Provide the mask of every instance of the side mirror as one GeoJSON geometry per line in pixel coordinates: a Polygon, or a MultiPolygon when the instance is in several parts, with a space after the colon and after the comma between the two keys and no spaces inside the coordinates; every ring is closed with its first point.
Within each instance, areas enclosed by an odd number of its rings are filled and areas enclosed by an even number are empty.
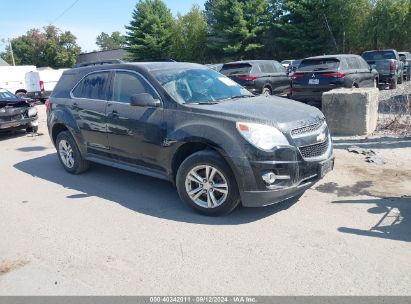
{"type": "Polygon", "coordinates": [[[132,96],[130,101],[130,105],[132,106],[143,107],[159,107],[160,105],[160,101],[155,99],[154,98],[151,94],[145,93],[140,93],[142,94],[137,94],[132,96]]]}

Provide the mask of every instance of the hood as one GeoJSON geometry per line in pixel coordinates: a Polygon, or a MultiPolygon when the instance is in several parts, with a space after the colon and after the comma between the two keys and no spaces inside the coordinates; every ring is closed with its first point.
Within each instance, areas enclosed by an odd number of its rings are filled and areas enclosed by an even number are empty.
{"type": "Polygon", "coordinates": [[[271,96],[259,96],[251,98],[236,99],[215,104],[209,105],[188,105],[195,112],[200,112],[236,121],[261,123],[275,126],[285,132],[297,128],[317,123],[320,120],[324,119],[322,112],[316,108],[293,100],[271,96]]]}
{"type": "Polygon", "coordinates": [[[0,98],[0,108],[3,107],[10,106],[19,107],[28,106],[28,105],[25,101],[20,99],[6,98],[0,98]]]}

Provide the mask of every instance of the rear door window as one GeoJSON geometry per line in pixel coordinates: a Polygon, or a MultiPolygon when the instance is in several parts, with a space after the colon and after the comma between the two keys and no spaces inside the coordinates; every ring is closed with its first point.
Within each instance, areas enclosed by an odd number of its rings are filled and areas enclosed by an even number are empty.
{"type": "Polygon", "coordinates": [[[250,74],[252,69],[252,65],[248,63],[236,63],[234,64],[225,64],[222,68],[220,72],[221,73],[224,75],[228,76],[241,75],[248,75],[250,74]]]}
{"type": "Polygon", "coordinates": [[[298,69],[300,71],[314,71],[329,70],[333,70],[338,69],[338,68],[340,64],[340,60],[336,58],[313,58],[311,59],[306,59],[302,61],[298,69]]]}
{"type": "Polygon", "coordinates": [[[91,99],[100,100],[107,100],[107,89],[109,78],[110,72],[96,72],[98,73],[93,73],[85,77],[75,88],[72,93],[74,97],[79,98],[91,99]]]}
{"type": "Polygon", "coordinates": [[[112,100],[115,101],[125,103],[130,103],[132,96],[139,94],[147,93],[153,96],[154,100],[159,98],[152,87],[148,83],[144,78],[137,74],[129,72],[116,72],[115,75],[113,85],[113,93],[112,100]]]}

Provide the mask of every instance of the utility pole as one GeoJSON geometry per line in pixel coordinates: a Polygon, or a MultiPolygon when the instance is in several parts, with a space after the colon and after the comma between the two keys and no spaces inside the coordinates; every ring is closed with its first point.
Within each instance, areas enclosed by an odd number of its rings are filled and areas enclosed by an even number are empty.
{"type": "Polygon", "coordinates": [[[14,54],[11,41],[12,40],[8,39],[10,51],[11,51],[12,61],[14,67],[16,65],[15,62],[14,54]]]}

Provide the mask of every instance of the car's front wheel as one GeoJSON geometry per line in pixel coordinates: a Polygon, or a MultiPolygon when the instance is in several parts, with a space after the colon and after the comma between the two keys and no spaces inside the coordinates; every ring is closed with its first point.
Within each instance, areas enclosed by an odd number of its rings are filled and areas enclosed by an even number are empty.
{"type": "Polygon", "coordinates": [[[186,159],[181,165],[177,173],[176,182],[177,189],[181,199],[191,207],[203,214],[213,216],[228,214],[236,208],[240,201],[238,189],[233,173],[222,157],[215,152],[206,150],[195,153],[186,159]]]}
{"type": "Polygon", "coordinates": [[[62,131],[64,132],[59,133],[56,140],[56,145],[59,159],[65,170],[72,174],[79,174],[85,171],[89,168],[89,162],[84,159],[74,139],[71,134],[67,131],[62,131]]]}

